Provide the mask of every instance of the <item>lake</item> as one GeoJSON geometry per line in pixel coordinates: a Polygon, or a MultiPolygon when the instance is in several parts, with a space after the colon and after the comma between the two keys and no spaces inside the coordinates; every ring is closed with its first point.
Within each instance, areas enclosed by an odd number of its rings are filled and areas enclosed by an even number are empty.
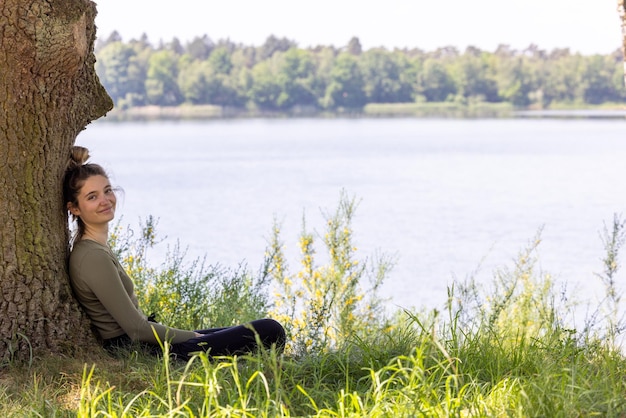
{"type": "Polygon", "coordinates": [[[117,122],[97,121],[80,134],[76,143],[90,148],[93,162],[101,163],[110,173],[112,182],[123,189],[117,209],[124,223],[135,227],[150,214],[159,220],[156,232],[165,240],[151,252],[151,261],[158,261],[176,241],[188,249],[187,260],[206,256],[207,263],[235,267],[244,261],[250,270],[258,271],[275,218],[282,224],[282,235],[292,272],[298,271],[297,242],[304,215],[308,231],[325,232],[324,212],[335,212],[342,190],[359,201],[353,224],[357,257],[363,260],[381,252],[396,257],[397,263],[383,286],[381,295],[390,298],[389,306],[441,308],[452,280],[475,276],[479,281],[490,282],[496,269],[513,268],[516,255],[541,232],[538,267],[585,300],[603,290],[596,273],[601,272],[604,250],[600,234],[626,206],[626,120],[620,119],[260,119],[193,121],[117,122]]]}

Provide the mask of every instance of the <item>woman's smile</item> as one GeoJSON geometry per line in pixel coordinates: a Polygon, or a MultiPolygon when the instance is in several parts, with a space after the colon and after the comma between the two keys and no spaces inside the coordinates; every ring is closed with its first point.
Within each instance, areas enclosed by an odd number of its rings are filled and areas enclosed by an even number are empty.
{"type": "Polygon", "coordinates": [[[113,211],[113,206],[109,206],[109,207],[103,209],[98,212],[99,213],[103,214],[107,214],[113,211]]]}

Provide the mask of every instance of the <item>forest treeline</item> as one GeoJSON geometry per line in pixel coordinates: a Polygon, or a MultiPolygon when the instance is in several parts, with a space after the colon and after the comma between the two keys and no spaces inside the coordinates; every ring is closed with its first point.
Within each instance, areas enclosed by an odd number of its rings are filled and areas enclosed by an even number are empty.
{"type": "Polygon", "coordinates": [[[205,35],[183,44],[177,38],[154,45],[145,36],[125,42],[116,31],[96,43],[96,69],[101,81],[120,110],[142,105],[175,106],[182,104],[215,105],[226,108],[268,111],[289,111],[295,109],[331,111],[362,109],[365,105],[375,103],[408,103],[451,102],[460,104],[473,103],[507,103],[517,108],[545,109],[556,104],[565,104],[581,106],[623,102],[626,98],[621,51],[606,55],[584,55],[565,49],[543,50],[534,44],[520,51],[501,44],[493,53],[469,46],[462,52],[453,47],[444,47],[433,50],[372,48],[364,51],[357,37],[352,38],[345,47],[323,46],[303,49],[290,39],[271,36],[260,46],[248,46],[225,40],[213,41],[205,35]]]}

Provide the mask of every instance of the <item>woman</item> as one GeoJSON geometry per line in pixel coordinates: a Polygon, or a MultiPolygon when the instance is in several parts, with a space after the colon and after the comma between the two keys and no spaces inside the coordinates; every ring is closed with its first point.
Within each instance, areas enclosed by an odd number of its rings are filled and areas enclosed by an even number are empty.
{"type": "Polygon", "coordinates": [[[64,201],[71,216],[77,223],[69,264],[69,272],[72,287],[78,300],[90,318],[107,348],[126,346],[135,341],[146,343],[157,349],[160,342],[168,341],[171,345],[170,352],[183,359],[188,359],[194,352],[205,351],[211,356],[230,355],[255,351],[258,341],[266,348],[274,346],[281,350],[285,342],[285,331],[279,323],[271,319],[256,320],[246,325],[195,331],[171,328],[151,321],[140,311],[132,282],[108,246],[108,224],[115,216],[116,196],[105,171],[100,165],[86,162],[89,157],[87,148],[75,146],[72,151],[71,159],[64,177],[64,201]]]}

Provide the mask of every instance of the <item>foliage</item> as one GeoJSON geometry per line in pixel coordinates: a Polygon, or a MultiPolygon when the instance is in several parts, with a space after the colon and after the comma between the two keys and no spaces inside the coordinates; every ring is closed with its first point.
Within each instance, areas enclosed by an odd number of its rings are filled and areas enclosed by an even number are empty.
{"type": "Polygon", "coordinates": [[[470,46],[462,53],[450,46],[431,51],[412,49],[390,51],[382,47],[363,51],[357,38],[352,38],[345,48],[326,46],[303,49],[287,39],[270,36],[263,45],[257,47],[235,44],[227,40],[213,41],[205,35],[184,45],[175,39],[168,43],[152,46],[146,38],[124,42],[114,35],[96,45],[97,71],[104,86],[120,108],[145,105],[174,106],[184,102],[199,105],[212,104],[242,110],[253,108],[263,111],[286,112],[301,108],[320,110],[361,110],[365,105],[379,103],[409,103],[422,100],[429,102],[474,102],[503,103],[522,108],[545,108],[557,103],[577,103],[589,105],[624,102],[622,53],[618,49],[614,54],[585,56],[565,49],[542,50],[534,44],[523,50],[513,50],[507,45],[500,45],[493,53],[470,46]]]}
{"type": "Polygon", "coordinates": [[[618,279],[617,275],[620,266],[619,255],[622,246],[626,240],[626,221],[616,214],[610,226],[605,226],[604,231],[601,237],[605,250],[605,257],[603,260],[603,272],[596,275],[605,287],[604,298],[588,322],[586,328],[589,330],[594,329],[598,332],[595,322],[600,322],[602,333],[596,336],[613,346],[619,347],[618,337],[626,330],[626,323],[624,319],[625,312],[621,312],[621,304],[623,295],[618,286],[618,279]]]}
{"type": "Polygon", "coordinates": [[[274,298],[275,307],[272,313],[277,319],[285,324],[289,342],[286,350],[294,354],[301,355],[327,351],[358,335],[376,332],[384,325],[381,302],[376,293],[391,266],[391,261],[385,257],[379,257],[374,263],[370,272],[366,271],[366,263],[355,258],[356,248],[353,243],[351,223],[357,205],[355,200],[342,193],[338,208],[333,215],[326,214],[327,230],[323,238],[328,258],[327,265],[316,266],[316,252],[314,246],[314,235],[306,230],[305,220],[299,242],[301,257],[301,270],[295,274],[289,272],[280,237],[280,227],[275,223],[271,242],[267,252],[269,256],[267,270],[276,283],[274,298]],[[365,291],[360,280],[369,272],[371,287],[365,291]]]}
{"type": "Polygon", "coordinates": [[[419,92],[429,102],[444,102],[450,97],[454,97],[457,92],[457,86],[448,69],[439,59],[427,58],[424,63],[418,78],[419,92]]]}
{"type": "Polygon", "coordinates": [[[147,314],[156,314],[157,321],[183,329],[198,329],[232,325],[266,316],[269,304],[267,296],[268,279],[263,277],[256,278],[241,265],[236,269],[227,269],[218,265],[206,266],[200,259],[185,264],[184,255],[177,244],[168,254],[162,265],[157,268],[149,266],[147,253],[157,242],[154,219],[150,217],[141,228],[141,232],[137,237],[129,226],[124,232],[119,223],[110,235],[110,245],[134,282],[140,307],[147,314]]]}
{"type": "MultiPolygon", "coordinates": [[[[445,317],[439,312],[398,311],[390,327],[374,332],[348,336],[341,346],[300,357],[288,355],[279,356],[272,351],[211,361],[202,353],[185,363],[170,363],[167,356],[148,357],[140,353],[129,353],[129,358],[115,359],[96,356],[97,366],[55,358],[37,371],[34,383],[13,383],[0,392],[1,411],[10,416],[110,416],[131,417],[176,415],[206,417],[237,416],[279,417],[302,416],[325,417],[350,416],[454,416],[463,417],[508,416],[540,417],[551,416],[624,416],[626,412],[625,389],[626,357],[594,332],[584,334],[565,327],[563,317],[570,313],[565,306],[555,304],[555,294],[549,277],[536,270],[538,236],[519,255],[513,269],[497,273],[489,290],[470,281],[451,286],[445,317]]],[[[10,375],[13,379],[30,374],[16,366],[10,375]]]]}
{"type": "MultiPolygon", "coordinates": [[[[326,216],[326,232],[322,239],[329,256],[324,265],[319,265],[312,234],[304,227],[300,237],[301,271],[289,274],[277,229],[269,245],[270,254],[259,276],[277,278],[276,308],[290,328],[295,341],[311,341],[302,352],[293,351],[280,355],[273,351],[262,351],[253,355],[211,360],[201,353],[186,363],[169,361],[166,345],[163,357],[132,351],[114,358],[102,352],[77,352],[77,359],[52,355],[31,362],[6,365],[0,378],[0,412],[7,416],[111,416],[124,417],[185,416],[208,417],[237,416],[274,417],[309,416],[315,417],[450,416],[464,417],[503,416],[543,417],[596,416],[626,416],[626,358],[618,341],[624,330],[618,278],[625,223],[617,215],[601,237],[607,253],[598,277],[606,287],[606,297],[582,329],[573,328],[568,320],[574,313],[569,294],[555,289],[550,276],[537,268],[540,233],[518,255],[512,267],[495,270],[492,283],[480,284],[474,277],[451,284],[443,311],[397,311],[390,317],[371,317],[377,310],[355,308],[357,299],[364,294],[358,285],[365,272],[363,261],[357,261],[350,224],[357,202],[343,193],[336,211],[326,216]],[[294,333],[303,317],[312,333],[294,333]]],[[[258,313],[268,307],[263,279],[252,279],[248,273],[206,270],[195,264],[184,266],[180,252],[158,269],[146,264],[146,252],[156,244],[154,221],[149,217],[136,237],[131,229],[115,228],[111,244],[145,292],[160,296],[141,301],[173,314],[167,318],[183,327],[196,320],[195,314],[212,316],[212,311],[189,313],[190,307],[216,303],[223,311],[246,305],[258,313]],[[227,302],[212,296],[213,291],[220,293],[227,302]]],[[[380,277],[382,281],[387,264],[383,262],[380,277]]]]}
{"type": "Polygon", "coordinates": [[[177,81],[179,69],[177,54],[173,51],[169,50],[159,50],[150,55],[148,62],[148,66],[147,77],[145,82],[146,94],[146,100],[148,104],[167,106],[182,104],[182,95],[177,81]]]}
{"type": "Polygon", "coordinates": [[[329,83],[324,96],[323,106],[330,109],[343,108],[361,108],[366,103],[366,99],[364,87],[364,78],[358,65],[358,61],[350,54],[345,53],[338,56],[331,70],[329,83]]]}

